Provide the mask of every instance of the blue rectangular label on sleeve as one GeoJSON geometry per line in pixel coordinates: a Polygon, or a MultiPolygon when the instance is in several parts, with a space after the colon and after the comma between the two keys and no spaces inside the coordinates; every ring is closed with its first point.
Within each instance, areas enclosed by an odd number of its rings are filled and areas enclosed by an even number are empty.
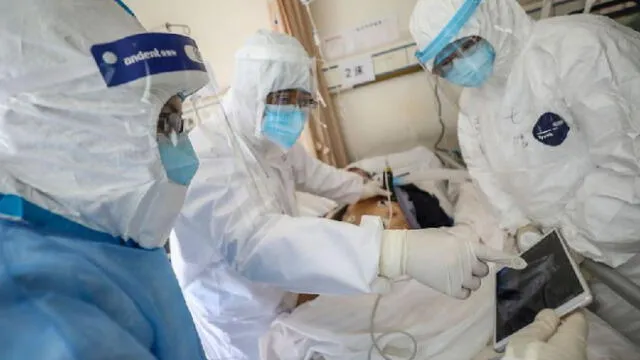
{"type": "Polygon", "coordinates": [[[198,48],[194,40],[182,35],[166,33],[145,33],[131,36],[110,43],[93,45],[91,49],[92,54],[108,87],[113,87],[124,84],[146,77],[158,74],[182,71],[198,71],[207,72],[198,48]]]}

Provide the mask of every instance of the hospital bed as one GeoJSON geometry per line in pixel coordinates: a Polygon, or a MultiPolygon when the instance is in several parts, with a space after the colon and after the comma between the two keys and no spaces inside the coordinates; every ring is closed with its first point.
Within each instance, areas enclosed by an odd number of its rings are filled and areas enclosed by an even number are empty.
{"type": "MultiPolygon", "coordinates": [[[[480,289],[468,301],[459,301],[440,294],[413,281],[407,280],[394,284],[392,292],[382,297],[373,320],[375,337],[387,335],[377,341],[389,359],[410,359],[414,339],[417,343],[418,359],[457,360],[474,358],[488,343],[492,335],[495,283],[493,277],[489,277],[480,289]],[[401,334],[396,331],[405,331],[411,335],[401,334]]],[[[372,311],[377,299],[376,294],[344,297],[322,296],[277,319],[271,330],[262,340],[261,344],[266,360],[296,360],[303,359],[350,360],[377,359],[384,359],[375,352],[371,352],[371,323],[372,311]]],[[[640,359],[640,350],[595,315],[589,314],[590,331],[589,346],[589,360],[625,360],[640,359]]],[[[398,173],[441,168],[441,163],[433,153],[425,148],[416,148],[407,152],[359,161],[353,165],[371,172],[381,171],[387,161],[398,173]]],[[[451,215],[457,198],[457,187],[443,181],[428,180],[417,183],[420,188],[438,197],[444,210],[451,215]]],[[[490,246],[503,247],[495,221],[487,216],[488,212],[483,206],[475,203],[477,215],[486,224],[483,239],[487,239],[490,246]]],[[[304,195],[299,198],[301,207],[306,215],[322,215],[333,205],[325,200],[304,195]]],[[[599,269],[594,272],[592,264],[587,262],[587,267],[594,273],[598,273],[599,269]]]]}

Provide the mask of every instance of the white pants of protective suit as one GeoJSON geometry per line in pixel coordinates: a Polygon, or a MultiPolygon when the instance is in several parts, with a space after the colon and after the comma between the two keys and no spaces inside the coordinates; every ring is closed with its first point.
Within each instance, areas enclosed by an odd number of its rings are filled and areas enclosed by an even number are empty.
{"type": "MultiPolygon", "coordinates": [[[[594,297],[594,312],[637,345],[635,346],[640,346],[640,309],[635,308],[615,293],[608,287],[595,279],[590,284],[594,297]]],[[[636,284],[640,285],[640,253],[616,269],[622,274],[627,277],[636,284]]]]}

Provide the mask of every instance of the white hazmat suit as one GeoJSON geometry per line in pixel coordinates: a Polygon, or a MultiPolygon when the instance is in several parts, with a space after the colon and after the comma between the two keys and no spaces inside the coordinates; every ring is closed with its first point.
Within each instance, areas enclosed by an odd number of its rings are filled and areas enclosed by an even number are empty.
{"type": "Polygon", "coordinates": [[[181,147],[163,144],[157,131],[161,112],[169,100],[196,91],[207,83],[208,76],[194,40],[178,34],[147,33],[138,21],[112,0],[23,0],[0,3],[0,358],[8,360],[35,359],[133,359],[144,360],[205,359],[203,349],[163,247],[184,200],[187,187],[174,181],[180,167],[195,168],[195,153],[184,154],[181,147]]]}
{"type": "Polygon", "coordinates": [[[229,120],[213,119],[202,124],[191,135],[202,165],[189,190],[186,202],[171,237],[172,262],[209,359],[259,359],[258,342],[278,314],[291,308],[287,292],[319,294],[349,294],[370,292],[389,283],[377,274],[390,278],[407,274],[420,277],[419,281],[454,296],[463,297],[480,286],[480,276],[487,276],[488,268],[479,259],[513,260],[513,258],[480,246],[471,245],[453,235],[416,232],[412,238],[424,247],[410,252],[406,231],[384,232],[379,218],[370,218],[358,226],[319,218],[297,217],[294,190],[301,189],[345,203],[356,201],[363,194],[363,180],[357,175],[337,170],[308,157],[299,146],[285,152],[259,133],[266,96],[273,91],[297,88],[313,93],[310,59],[301,45],[290,36],[260,31],[238,53],[235,74],[230,91],[222,103],[229,120]],[[220,131],[226,124],[244,141],[234,146],[225,146],[224,136],[220,131]],[[238,152],[244,153],[244,162],[236,162],[238,152]]]}
{"type": "MultiPolygon", "coordinates": [[[[471,175],[494,206],[503,227],[512,233],[530,222],[546,228],[560,227],[571,247],[586,256],[616,267],[640,284],[640,225],[640,190],[638,157],[640,126],[640,34],[605,17],[588,15],[568,16],[532,21],[515,0],[481,1],[471,18],[459,26],[453,40],[475,35],[488,40],[496,52],[492,76],[479,88],[465,88],[460,98],[459,141],[471,175]]],[[[416,5],[411,21],[411,31],[420,48],[430,46],[460,8],[476,0],[421,0],[416,5]]],[[[601,315],[640,344],[640,323],[625,329],[631,321],[622,314],[616,322],[609,310],[621,311],[611,297],[594,289],[603,311],[601,315]]],[[[431,61],[424,64],[429,71],[434,66],[431,61]]]]}
{"type": "Polygon", "coordinates": [[[308,60],[306,53],[293,39],[264,33],[253,37],[237,55],[237,66],[231,89],[222,103],[230,122],[260,158],[246,166],[264,165],[269,182],[256,185],[231,148],[213,145],[207,136],[223,136],[215,132],[208,132],[206,124],[192,133],[191,137],[200,159],[200,169],[189,189],[186,204],[171,236],[172,261],[209,359],[258,359],[258,338],[266,332],[274,318],[281,312],[286,291],[309,292],[313,289],[342,293],[368,292],[377,275],[380,236],[377,227],[361,228],[352,225],[315,218],[297,218],[295,189],[303,190],[330,198],[340,203],[350,203],[358,200],[363,190],[363,179],[356,174],[338,170],[309,157],[298,144],[286,153],[256,133],[257,121],[267,93],[273,90],[307,86],[310,74],[308,64],[252,60],[263,51],[273,50],[271,56],[277,57],[277,51],[283,49],[282,56],[295,56],[308,60]],[[273,194],[273,199],[265,199],[251,187],[262,185],[273,194]],[[322,252],[324,256],[300,256],[309,248],[322,252]],[[325,247],[314,247],[315,243],[324,243],[325,247]]]}

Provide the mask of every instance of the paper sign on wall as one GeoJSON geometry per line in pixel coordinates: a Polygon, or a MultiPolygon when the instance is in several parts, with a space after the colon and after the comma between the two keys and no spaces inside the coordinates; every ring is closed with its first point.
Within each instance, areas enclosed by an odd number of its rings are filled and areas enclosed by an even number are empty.
{"type": "Polygon", "coordinates": [[[400,38],[397,16],[388,16],[390,17],[372,20],[358,26],[327,37],[323,39],[323,48],[325,55],[328,59],[335,59],[347,56],[383,46],[396,41],[400,38]]]}
{"type": "Polygon", "coordinates": [[[376,80],[375,79],[375,73],[373,59],[369,56],[363,56],[363,57],[351,59],[344,61],[339,64],[339,70],[341,74],[341,85],[345,88],[349,88],[356,85],[376,80]]]}
{"type": "Polygon", "coordinates": [[[386,18],[373,20],[359,26],[351,30],[351,37],[356,51],[363,51],[383,46],[398,40],[400,36],[397,17],[388,17],[386,18]]]}
{"type": "Polygon", "coordinates": [[[343,57],[352,52],[352,42],[350,38],[345,34],[336,34],[338,35],[333,35],[324,39],[324,48],[325,56],[329,59],[334,59],[343,57]]]}

